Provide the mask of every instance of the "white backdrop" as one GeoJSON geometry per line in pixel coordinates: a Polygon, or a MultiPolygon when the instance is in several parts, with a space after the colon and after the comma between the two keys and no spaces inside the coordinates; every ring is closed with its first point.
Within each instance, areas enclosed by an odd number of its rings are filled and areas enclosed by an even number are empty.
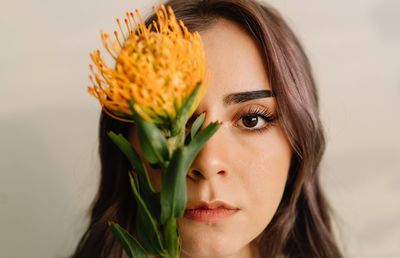
{"type": "MultiPolygon", "coordinates": [[[[143,1],[116,0],[56,1],[0,0],[0,252],[0,258],[45,258],[64,257],[71,254],[87,223],[86,212],[98,184],[97,127],[100,108],[96,100],[86,93],[89,57],[87,53],[101,46],[99,35],[100,28],[110,32],[116,28],[115,17],[122,17],[125,12],[138,8],[145,13],[149,13],[151,4],[159,1],[143,1]]],[[[337,213],[341,233],[348,257],[367,258],[400,258],[400,139],[400,0],[331,1],[305,0],[272,0],[268,1],[280,11],[300,37],[311,59],[320,90],[323,119],[328,135],[328,146],[323,165],[323,183],[337,213]]]]}

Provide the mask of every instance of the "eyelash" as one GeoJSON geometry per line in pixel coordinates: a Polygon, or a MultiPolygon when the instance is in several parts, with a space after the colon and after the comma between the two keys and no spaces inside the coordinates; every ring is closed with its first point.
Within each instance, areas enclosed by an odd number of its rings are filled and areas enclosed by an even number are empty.
{"type": "Polygon", "coordinates": [[[235,126],[238,126],[238,122],[245,117],[253,116],[260,117],[265,121],[266,125],[260,128],[252,129],[243,127],[241,130],[251,133],[261,133],[273,126],[277,118],[268,108],[256,106],[256,107],[252,106],[251,107],[246,109],[242,112],[235,116],[235,126]]]}

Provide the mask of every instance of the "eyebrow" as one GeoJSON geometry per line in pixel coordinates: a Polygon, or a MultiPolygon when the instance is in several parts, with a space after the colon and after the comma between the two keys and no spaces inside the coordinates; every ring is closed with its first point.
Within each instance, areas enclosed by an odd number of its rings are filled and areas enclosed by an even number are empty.
{"type": "Polygon", "coordinates": [[[251,91],[235,93],[227,94],[229,95],[224,96],[223,101],[224,106],[240,103],[256,99],[272,97],[274,97],[273,91],[269,90],[258,90],[256,91],[251,91]]]}

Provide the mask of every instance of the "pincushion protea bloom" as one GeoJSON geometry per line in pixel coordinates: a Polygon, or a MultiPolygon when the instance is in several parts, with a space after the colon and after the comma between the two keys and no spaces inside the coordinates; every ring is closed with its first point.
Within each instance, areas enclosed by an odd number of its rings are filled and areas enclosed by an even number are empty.
{"type": "Polygon", "coordinates": [[[117,19],[118,24],[121,35],[115,30],[113,41],[108,34],[102,32],[101,36],[103,44],[108,53],[115,61],[115,68],[108,66],[98,50],[90,54],[97,71],[90,64],[92,87],[88,87],[88,91],[99,100],[105,112],[117,119],[125,121],[132,121],[132,112],[130,104],[132,99],[134,104],[133,108],[142,118],[157,125],[165,125],[174,121],[188,98],[198,84],[201,84],[200,91],[189,111],[189,116],[193,113],[205,91],[207,87],[207,73],[205,55],[199,33],[190,33],[181,20],[177,21],[172,8],[161,5],[160,9],[153,7],[158,19],[146,27],[137,9],[136,16],[132,13],[127,13],[124,21],[126,30],[121,26],[121,22],[117,19]]]}

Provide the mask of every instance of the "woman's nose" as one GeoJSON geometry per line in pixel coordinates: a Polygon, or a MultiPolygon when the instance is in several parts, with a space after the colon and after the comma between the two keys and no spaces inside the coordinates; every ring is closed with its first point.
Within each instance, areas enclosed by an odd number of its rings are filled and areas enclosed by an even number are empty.
{"type": "Polygon", "coordinates": [[[189,171],[187,176],[191,179],[196,181],[197,180],[207,179],[208,180],[216,176],[225,176],[228,171],[228,160],[226,159],[227,155],[227,149],[230,146],[227,146],[227,142],[225,142],[224,137],[223,127],[221,126],[217,131],[207,142],[203,147],[194,161],[189,171]]]}

